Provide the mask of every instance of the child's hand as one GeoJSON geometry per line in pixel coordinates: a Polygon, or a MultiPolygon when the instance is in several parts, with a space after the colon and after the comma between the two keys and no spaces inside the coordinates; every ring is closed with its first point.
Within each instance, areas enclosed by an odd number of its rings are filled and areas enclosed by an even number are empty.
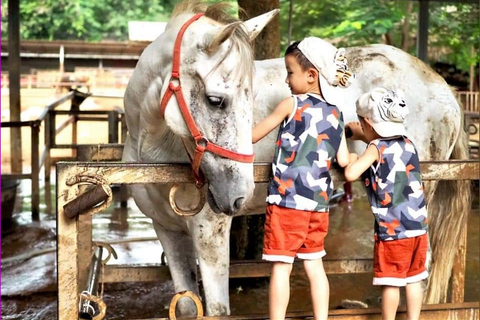
{"type": "Polygon", "coordinates": [[[363,140],[364,138],[364,136],[362,128],[360,122],[351,122],[347,124],[346,123],[345,129],[346,133],[346,137],[355,140],[363,140]]]}

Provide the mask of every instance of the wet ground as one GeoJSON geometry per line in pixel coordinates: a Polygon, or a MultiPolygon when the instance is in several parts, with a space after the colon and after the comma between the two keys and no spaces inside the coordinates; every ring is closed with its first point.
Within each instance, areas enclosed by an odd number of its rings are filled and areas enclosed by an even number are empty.
{"type": "MultiPolygon", "coordinates": [[[[40,222],[32,222],[30,215],[30,192],[28,183],[22,183],[12,223],[9,227],[2,221],[1,250],[2,265],[1,270],[1,319],[43,319],[48,320],[57,318],[56,276],[55,253],[56,240],[54,203],[42,203],[40,222]]],[[[354,202],[337,204],[330,211],[330,229],[326,241],[327,259],[350,258],[371,258],[373,243],[372,233],[373,220],[361,186],[354,184],[354,202]]],[[[104,300],[107,306],[106,319],[136,319],[162,317],[167,317],[170,300],[174,293],[171,281],[161,283],[129,283],[105,285],[104,300]]],[[[95,240],[112,241],[136,238],[154,238],[155,234],[148,219],[136,207],[132,200],[128,201],[128,209],[121,209],[118,204],[101,213],[94,216],[94,227],[93,236],[95,240]]],[[[268,305],[268,279],[264,278],[256,279],[231,279],[230,286],[231,313],[237,315],[266,314],[268,305]]],[[[359,300],[374,308],[379,306],[379,290],[371,285],[371,274],[355,274],[351,275],[329,275],[331,291],[330,309],[339,308],[343,299],[359,300]]],[[[465,297],[465,301],[479,301],[479,229],[478,198],[475,198],[469,219],[465,297]]],[[[112,244],[120,259],[108,263],[116,264],[137,263],[160,263],[161,247],[157,240],[112,244]]],[[[291,285],[292,289],[289,311],[311,311],[311,306],[308,288],[308,282],[304,276],[292,277],[291,285]]]]}

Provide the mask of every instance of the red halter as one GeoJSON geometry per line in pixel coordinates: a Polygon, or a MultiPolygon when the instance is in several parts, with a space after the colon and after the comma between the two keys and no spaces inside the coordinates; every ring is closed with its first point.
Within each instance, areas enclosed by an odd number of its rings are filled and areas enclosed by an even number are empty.
{"type": "Polygon", "coordinates": [[[181,28],[177,36],[174,47],[173,56],[173,65],[168,87],[161,101],[161,114],[164,115],[167,104],[172,95],[174,94],[187,126],[195,141],[196,147],[193,161],[190,157],[191,164],[193,169],[197,187],[200,188],[204,185],[205,179],[203,175],[200,171],[200,165],[202,157],[206,150],[222,157],[245,163],[252,163],[254,159],[254,154],[249,155],[239,153],[226,149],[211,142],[202,134],[196,125],[184,99],[180,82],[180,51],[182,39],[185,31],[189,25],[203,16],[203,13],[198,13],[186,22],[181,28]],[[176,85],[174,81],[178,83],[176,85]]]}

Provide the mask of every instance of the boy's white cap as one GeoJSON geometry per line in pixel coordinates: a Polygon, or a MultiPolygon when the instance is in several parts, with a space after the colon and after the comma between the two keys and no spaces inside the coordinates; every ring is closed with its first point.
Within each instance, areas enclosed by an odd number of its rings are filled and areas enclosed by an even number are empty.
{"type": "MultiPolygon", "coordinates": [[[[337,67],[335,62],[338,55],[336,47],[324,40],[316,37],[307,37],[300,42],[297,47],[304,55],[315,67],[319,72],[319,82],[321,91],[324,98],[329,104],[337,105],[342,101],[343,96],[340,88],[336,86],[336,75],[337,67]]],[[[342,52],[344,52],[344,48],[341,48],[342,52]]]]}
{"type": "Polygon", "coordinates": [[[382,137],[390,137],[400,135],[405,136],[406,134],[404,123],[405,119],[409,112],[408,108],[406,105],[403,91],[399,90],[395,92],[384,89],[386,88],[377,87],[369,92],[365,93],[357,100],[356,107],[357,114],[362,117],[370,119],[371,124],[376,133],[382,137]]]}

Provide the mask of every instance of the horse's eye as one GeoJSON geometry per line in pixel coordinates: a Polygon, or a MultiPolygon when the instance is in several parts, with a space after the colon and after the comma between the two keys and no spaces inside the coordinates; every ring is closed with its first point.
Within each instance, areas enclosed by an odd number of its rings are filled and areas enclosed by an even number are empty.
{"type": "Polygon", "coordinates": [[[223,97],[213,96],[207,96],[208,101],[210,105],[221,108],[225,107],[224,101],[225,101],[223,97]]]}

